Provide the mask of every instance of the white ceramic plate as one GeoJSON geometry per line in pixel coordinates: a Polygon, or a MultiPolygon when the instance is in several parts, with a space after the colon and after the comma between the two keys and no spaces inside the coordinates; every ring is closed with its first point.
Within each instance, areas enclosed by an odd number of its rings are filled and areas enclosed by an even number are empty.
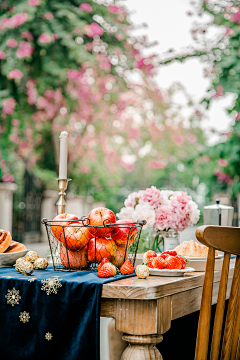
{"type": "Polygon", "coordinates": [[[179,276],[183,276],[184,274],[185,273],[190,272],[194,272],[195,270],[196,269],[189,267],[184,268],[186,269],[180,269],[182,270],[176,269],[171,270],[169,269],[155,269],[149,268],[150,274],[150,275],[165,276],[175,276],[173,277],[179,276]]]}
{"type": "Polygon", "coordinates": [[[20,251],[11,253],[0,253],[0,267],[9,267],[13,266],[18,258],[25,256],[29,249],[28,249],[20,251]]]}
{"type": "MultiPolygon", "coordinates": [[[[207,258],[208,257],[193,257],[183,256],[186,258],[190,260],[205,260],[206,262],[207,258]]],[[[215,259],[218,259],[224,257],[221,255],[217,255],[219,256],[215,256],[215,259]]]]}

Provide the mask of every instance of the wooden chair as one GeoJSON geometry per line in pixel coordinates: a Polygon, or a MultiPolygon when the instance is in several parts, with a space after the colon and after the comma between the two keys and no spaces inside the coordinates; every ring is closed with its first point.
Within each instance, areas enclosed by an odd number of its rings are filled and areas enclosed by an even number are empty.
{"type": "Polygon", "coordinates": [[[224,257],[215,316],[212,340],[210,360],[239,360],[240,356],[240,343],[239,339],[240,329],[240,298],[239,294],[240,288],[240,228],[212,226],[201,226],[196,231],[196,237],[201,243],[209,247],[202,297],[199,319],[197,340],[195,356],[195,360],[207,360],[208,353],[211,312],[214,271],[215,255],[215,249],[219,250],[224,252],[224,257]],[[231,289],[225,324],[221,353],[221,357],[219,357],[220,353],[224,313],[230,258],[231,253],[237,255],[231,289]]]}

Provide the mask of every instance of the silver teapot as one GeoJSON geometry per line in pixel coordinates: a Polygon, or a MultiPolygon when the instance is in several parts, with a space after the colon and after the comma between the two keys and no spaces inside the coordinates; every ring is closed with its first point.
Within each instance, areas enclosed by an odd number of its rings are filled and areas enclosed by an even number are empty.
{"type": "Polygon", "coordinates": [[[231,206],[222,205],[220,204],[220,200],[216,200],[216,204],[208,205],[210,206],[205,206],[203,210],[203,214],[204,224],[207,225],[231,226],[232,226],[234,212],[234,208],[231,206]]]}

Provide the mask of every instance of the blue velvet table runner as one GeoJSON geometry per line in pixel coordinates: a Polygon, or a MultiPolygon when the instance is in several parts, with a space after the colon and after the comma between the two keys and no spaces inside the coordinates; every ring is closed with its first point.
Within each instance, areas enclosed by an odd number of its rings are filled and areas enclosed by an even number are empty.
{"type": "Polygon", "coordinates": [[[65,272],[55,271],[50,267],[43,271],[37,270],[30,276],[25,276],[19,273],[13,268],[0,268],[0,359],[17,360],[35,360],[54,359],[63,360],[78,360],[82,359],[95,360],[100,360],[100,315],[102,284],[120,279],[126,276],[118,275],[113,278],[99,278],[95,272],[91,271],[65,272]]]}

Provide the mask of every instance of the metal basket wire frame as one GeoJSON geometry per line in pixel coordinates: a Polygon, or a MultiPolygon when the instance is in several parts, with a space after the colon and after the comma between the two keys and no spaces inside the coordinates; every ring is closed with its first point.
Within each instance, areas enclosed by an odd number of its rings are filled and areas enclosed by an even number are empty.
{"type": "Polygon", "coordinates": [[[102,226],[95,226],[90,224],[90,219],[85,216],[80,219],[72,220],[57,220],[57,221],[42,219],[42,223],[45,225],[49,243],[54,270],[65,271],[71,271],[96,270],[103,257],[107,257],[115,266],[120,267],[128,257],[134,267],[142,227],[146,224],[146,220],[138,220],[137,222],[125,223],[111,223],[110,219],[105,219],[102,226]]]}

